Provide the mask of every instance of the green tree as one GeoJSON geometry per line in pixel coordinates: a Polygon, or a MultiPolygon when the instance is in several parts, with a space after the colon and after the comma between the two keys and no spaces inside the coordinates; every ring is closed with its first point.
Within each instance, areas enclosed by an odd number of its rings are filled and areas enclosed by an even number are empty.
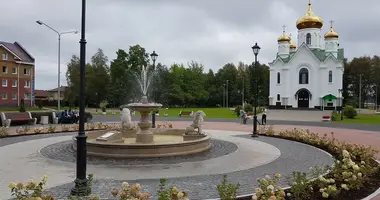
{"type": "Polygon", "coordinates": [[[80,60],[78,56],[74,55],[73,55],[70,61],[67,66],[66,77],[67,82],[68,86],[67,90],[65,90],[65,95],[64,95],[67,101],[69,102],[70,106],[78,105],[79,100],[80,82],[80,60]]]}
{"type": "Polygon", "coordinates": [[[109,94],[109,85],[110,81],[109,68],[107,64],[109,59],[103,53],[102,49],[98,49],[97,53],[92,56],[90,66],[86,69],[88,70],[87,74],[86,85],[86,99],[89,104],[98,107],[103,100],[104,102],[109,94]]]}

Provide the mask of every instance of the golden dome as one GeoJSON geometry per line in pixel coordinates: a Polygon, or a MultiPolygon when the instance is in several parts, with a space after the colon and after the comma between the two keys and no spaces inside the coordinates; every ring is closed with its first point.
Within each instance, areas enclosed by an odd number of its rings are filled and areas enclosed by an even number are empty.
{"type": "Polygon", "coordinates": [[[333,38],[339,38],[339,37],[338,33],[334,31],[333,27],[331,26],[329,31],[326,33],[324,37],[326,38],[324,39],[333,38]]]}
{"type": "Polygon", "coordinates": [[[285,32],[284,30],[282,34],[280,37],[279,36],[277,41],[280,42],[290,42],[290,40],[291,40],[289,36],[285,34],[285,32]]]}
{"type": "Polygon", "coordinates": [[[318,16],[316,16],[313,12],[311,8],[311,3],[309,3],[308,6],[308,10],[306,14],[302,17],[298,19],[296,23],[296,27],[300,30],[300,29],[313,28],[322,28],[323,24],[323,20],[318,16]]]}

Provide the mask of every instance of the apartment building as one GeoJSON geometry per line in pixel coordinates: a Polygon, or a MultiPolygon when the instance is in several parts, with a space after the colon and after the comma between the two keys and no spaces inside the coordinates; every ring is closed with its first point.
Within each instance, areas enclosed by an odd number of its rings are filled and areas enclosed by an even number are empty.
{"type": "Polygon", "coordinates": [[[23,47],[17,42],[12,43],[0,41],[0,69],[1,67],[0,76],[1,83],[0,86],[0,107],[9,107],[18,106],[21,99],[23,99],[26,106],[34,105],[34,96],[35,64],[35,60],[31,54],[27,52],[25,48],[23,47]]]}

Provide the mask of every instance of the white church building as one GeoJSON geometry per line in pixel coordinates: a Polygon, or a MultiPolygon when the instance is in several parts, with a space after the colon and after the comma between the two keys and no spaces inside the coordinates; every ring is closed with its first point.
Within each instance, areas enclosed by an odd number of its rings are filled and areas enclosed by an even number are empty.
{"type": "Polygon", "coordinates": [[[343,62],[344,56],[343,48],[339,48],[339,37],[338,33],[334,31],[332,21],[329,31],[323,35],[321,28],[323,27],[323,20],[312,12],[311,4],[309,3],[308,10],[306,14],[297,20],[296,25],[298,30],[297,47],[291,40],[291,36],[287,35],[284,29],[282,34],[278,39],[278,51],[275,60],[269,64],[270,70],[270,78],[269,107],[278,109],[291,108],[305,108],[332,109],[341,106],[341,90],[343,86],[343,76],[344,66],[343,62]]]}

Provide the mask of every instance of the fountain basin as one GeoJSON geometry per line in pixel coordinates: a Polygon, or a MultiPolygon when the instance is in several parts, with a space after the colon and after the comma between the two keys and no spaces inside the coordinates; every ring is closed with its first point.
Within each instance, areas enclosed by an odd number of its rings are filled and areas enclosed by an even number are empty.
{"type": "MultiPolygon", "coordinates": [[[[211,136],[208,134],[185,138],[183,134],[185,130],[183,129],[151,129],[155,143],[131,143],[130,138],[110,142],[96,141],[96,138],[106,133],[108,131],[93,131],[87,132],[88,139],[87,142],[87,151],[88,155],[94,156],[118,158],[136,158],[159,157],[177,156],[194,154],[208,150],[212,147],[211,140],[211,136]]],[[[77,142],[75,137],[73,137],[73,148],[76,149],[77,142]]]]}

